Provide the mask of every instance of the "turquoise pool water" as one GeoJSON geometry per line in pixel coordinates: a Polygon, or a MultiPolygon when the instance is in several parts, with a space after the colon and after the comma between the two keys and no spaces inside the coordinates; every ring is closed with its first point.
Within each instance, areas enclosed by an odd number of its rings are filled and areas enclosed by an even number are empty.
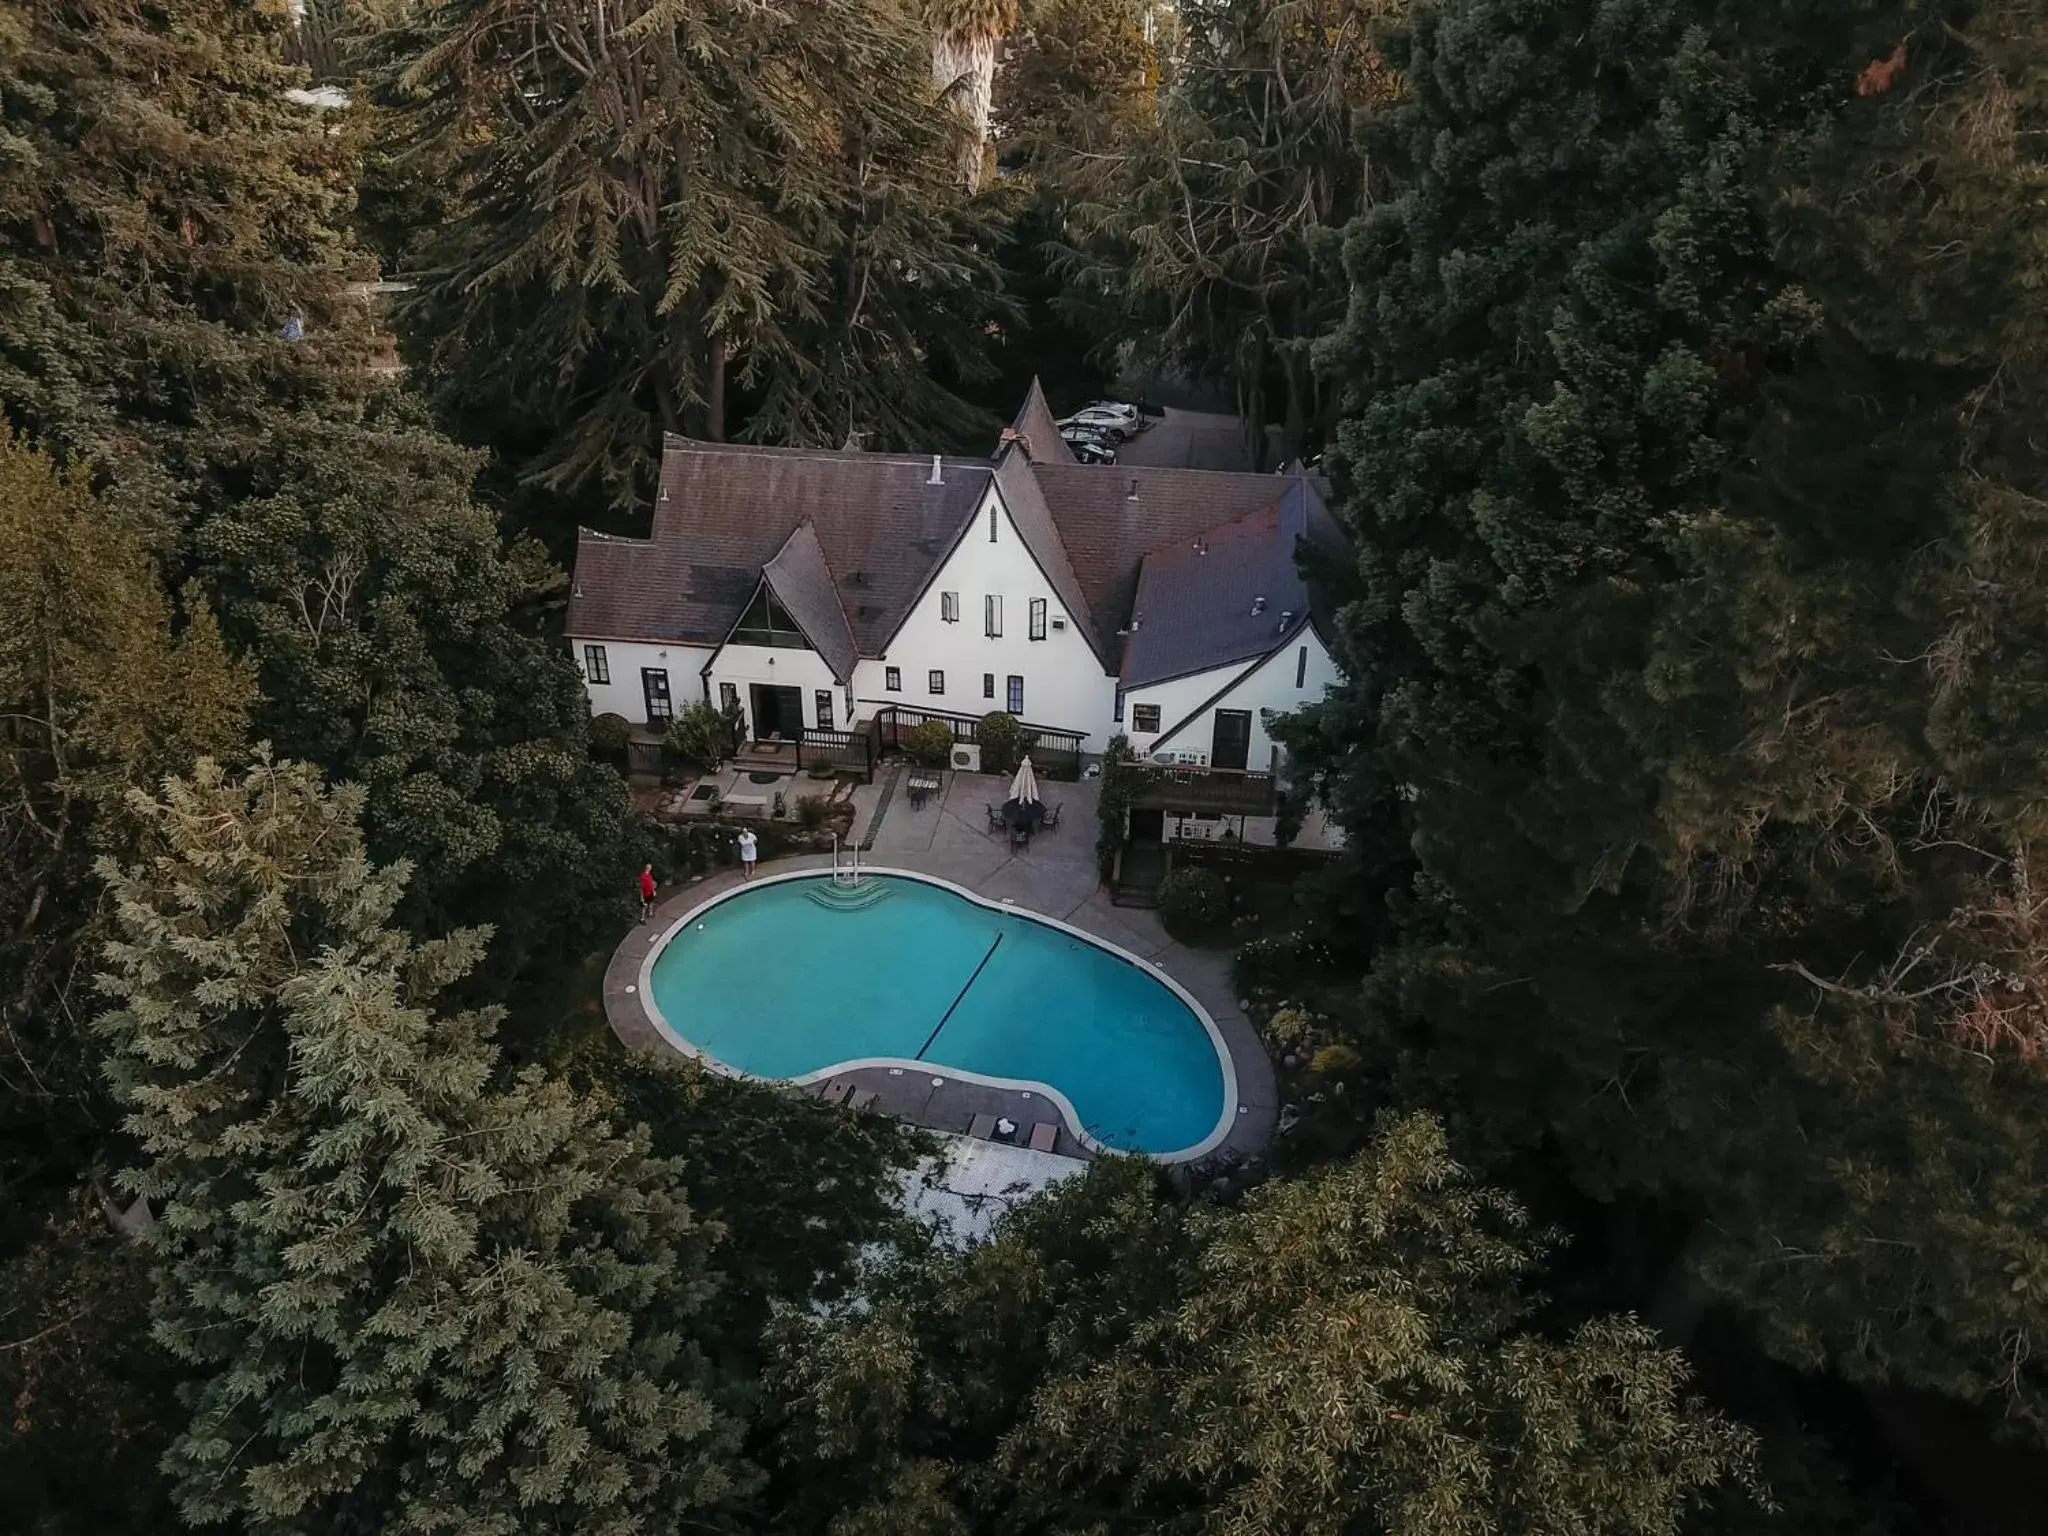
{"type": "Polygon", "coordinates": [[[1114,953],[1056,928],[911,878],[862,876],[871,905],[843,910],[818,899],[840,897],[827,878],[778,881],[743,890],[693,917],[657,954],[648,980],[653,1002],[673,1033],[726,1066],[766,1078],[796,1078],[863,1057],[914,1061],[934,1075],[957,1072],[1048,1085],[1065,1096],[1088,1134],[1114,1149],[1160,1154],[1190,1149],[1215,1131],[1226,1104],[1222,1066],[1205,1024],[1161,981],[1114,953]]]}

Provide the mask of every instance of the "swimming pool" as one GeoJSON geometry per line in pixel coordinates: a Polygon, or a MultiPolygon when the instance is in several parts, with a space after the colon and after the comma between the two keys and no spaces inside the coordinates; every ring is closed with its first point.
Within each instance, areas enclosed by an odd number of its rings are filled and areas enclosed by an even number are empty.
{"type": "Polygon", "coordinates": [[[864,873],[857,892],[835,887],[828,874],[759,879],[699,907],[665,934],[642,969],[642,996],[655,1022],[674,1043],[731,1070],[768,1079],[812,1081],[856,1065],[885,1066],[1042,1092],[1063,1112],[1070,1130],[1104,1148],[1180,1158],[1200,1155],[1220,1143],[1236,1110],[1235,1078],[1219,1033],[1194,1001],[1165,975],[1062,924],[990,903],[926,876],[864,873]]]}

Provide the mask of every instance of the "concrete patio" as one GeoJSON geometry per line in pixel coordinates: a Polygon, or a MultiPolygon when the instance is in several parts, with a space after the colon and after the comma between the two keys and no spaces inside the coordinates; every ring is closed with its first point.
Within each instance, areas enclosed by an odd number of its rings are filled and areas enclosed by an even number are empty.
{"type": "MultiPolygon", "coordinates": [[[[1215,1022],[1233,1059],[1238,1087],[1237,1120],[1218,1152],[1255,1153],[1270,1143],[1278,1114],[1274,1074],[1256,1032],[1236,1004],[1228,952],[1190,949],[1169,938],[1153,912],[1114,907],[1097,879],[1095,856],[1097,784],[1040,782],[1047,807],[1060,806],[1060,826],[1035,837],[1027,849],[1012,854],[1007,838],[987,832],[985,806],[999,806],[1009,793],[1007,777],[947,772],[941,792],[914,809],[900,783],[901,768],[893,765],[878,781],[873,817],[855,824],[865,846],[862,863],[928,875],[955,883],[982,897],[1060,920],[1156,966],[1187,990],[1215,1022]]],[[[977,1114],[988,1113],[1018,1121],[1020,1140],[1034,1122],[1062,1118],[1042,1096],[960,1081],[936,1066],[929,1072],[870,1067],[844,1075],[878,1095],[874,1106],[933,1129],[963,1133],[977,1114]]],[[[636,927],[615,950],[604,980],[605,1011],[615,1033],[632,1049],[673,1050],[650,1020],[638,997],[641,964],[658,938],[687,911],[740,882],[737,871],[709,875],[665,896],[652,923],[636,927]]],[[[764,863],[763,874],[830,866],[830,856],[809,855],[764,863]]],[[[1056,1150],[1074,1158],[1092,1155],[1062,1121],[1056,1150]]]]}

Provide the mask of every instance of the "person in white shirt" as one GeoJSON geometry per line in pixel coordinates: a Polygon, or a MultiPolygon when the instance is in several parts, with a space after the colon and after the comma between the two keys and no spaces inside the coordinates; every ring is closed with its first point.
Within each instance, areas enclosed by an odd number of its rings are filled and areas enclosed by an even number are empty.
{"type": "Polygon", "coordinates": [[[749,829],[743,829],[738,835],[738,843],[744,878],[750,881],[755,869],[758,845],[756,835],[749,829]]]}

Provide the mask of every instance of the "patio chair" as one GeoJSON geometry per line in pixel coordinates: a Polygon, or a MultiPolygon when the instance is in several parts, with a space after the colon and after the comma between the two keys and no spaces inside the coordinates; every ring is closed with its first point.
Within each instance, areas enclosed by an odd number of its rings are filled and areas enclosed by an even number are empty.
{"type": "Polygon", "coordinates": [[[987,830],[992,833],[1002,831],[1005,825],[1002,815],[994,806],[985,803],[985,809],[987,817],[987,830]]]}
{"type": "Polygon", "coordinates": [[[1059,823],[1062,808],[1058,803],[1048,807],[1041,829],[1048,831],[1056,829],[1059,823]]]}
{"type": "Polygon", "coordinates": [[[1050,1152],[1055,1150],[1058,1128],[1054,1123],[1041,1122],[1034,1124],[1030,1134],[1028,1145],[1033,1151],[1050,1152]]]}
{"type": "Polygon", "coordinates": [[[829,1104],[840,1104],[846,1099],[853,1086],[849,1080],[839,1078],[828,1081],[820,1095],[822,1101],[829,1104]]]}
{"type": "Polygon", "coordinates": [[[1027,828],[1020,826],[1010,828],[1010,848],[1013,853],[1029,849],[1030,833],[1027,828]]]}

